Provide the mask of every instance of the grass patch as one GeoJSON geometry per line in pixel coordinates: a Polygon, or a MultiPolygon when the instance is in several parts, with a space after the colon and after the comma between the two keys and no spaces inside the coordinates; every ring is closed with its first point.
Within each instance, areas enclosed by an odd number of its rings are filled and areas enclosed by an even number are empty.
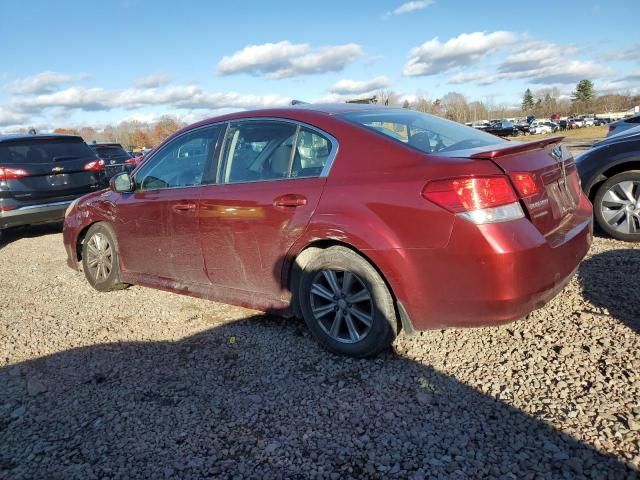
{"type": "Polygon", "coordinates": [[[608,130],[608,126],[595,126],[593,127],[588,127],[571,130],[561,131],[551,134],[547,134],[533,135],[517,137],[517,141],[530,141],[557,136],[564,136],[566,141],[576,141],[583,140],[596,141],[604,138],[608,130]]]}

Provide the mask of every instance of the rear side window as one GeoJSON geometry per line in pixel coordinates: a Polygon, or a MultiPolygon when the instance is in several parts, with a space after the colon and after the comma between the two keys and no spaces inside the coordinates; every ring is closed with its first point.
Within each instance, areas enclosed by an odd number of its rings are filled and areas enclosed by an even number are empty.
{"type": "Polygon", "coordinates": [[[317,132],[307,128],[301,127],[298,133],[292,166],[291,177],[297,178],[308,177],[316,177],[321,175],[331,153],[333,147],[330,141],[325,137],[317,132]]]}
{"type": "Polygon", "coordinates": [[[626,123],[640,124],[640,115],[638,115],[633,117],[632,117],[625,120],[625,124],[626,123]]]}
{"type": "Polygon", "coordinates": [[[13,141],[0,143],[0,164],[34,164],[51,163],[60,161],[80,159],[91,159],[96,157],[95,153],[80,139],[68,139],[30,139],[17,141],[13,141]]]}
{"type": "Polygon", "coordinates": [[[372,111],[352,112],[339,116],[346,120],[360,125],[377,134],[386,136],[396,141],[426,153],[438,153],[494,145],[506,141],[497,137],[461,124],[423,113],[402,109],[386,109],[372,111]]]}

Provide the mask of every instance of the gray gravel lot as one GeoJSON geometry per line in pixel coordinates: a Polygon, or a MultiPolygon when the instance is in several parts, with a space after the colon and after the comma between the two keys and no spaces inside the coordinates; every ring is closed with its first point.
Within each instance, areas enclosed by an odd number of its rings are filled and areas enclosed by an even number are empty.
{"type": "Polygon", "coordinates": [[[598,237],[580,271],[558,298],[526,320],[496,328],[432,331],[396,340],[393,350],[373,360],[356,360],[329,355],[316,345],[301,322],[270,317],[244,309],[138,287],[107,294],[93,292],[81,274],[66,268],[60,232],[51,227],[4,235],[0,255],[0,478],[415,478],[637,478],[640,459],[640,247],[598,237]]]}

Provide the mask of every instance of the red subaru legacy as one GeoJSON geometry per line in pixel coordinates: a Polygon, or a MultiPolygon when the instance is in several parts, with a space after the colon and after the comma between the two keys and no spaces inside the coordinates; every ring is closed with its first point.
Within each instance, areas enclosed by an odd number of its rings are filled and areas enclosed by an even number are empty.
{"type": "Polygon", "coordinates": [[[288,108],[243,112],[210,119],[188,127],[169,138],[132,172],[114,176],[110,189],[82,197],[68,208],[63,237],[70,267],[83,270],[90,285],[103,292],[137,284],[303,318],[319,343],[335,353],[370,357],[390,345],[401,328],[410,333],[422,329],[500,324],[518,319],[541,307],[562,289],[589,248],[592,237],[592,208],[580,187],[574,159],[557,137],[526,143],[511,142],[456,123],[406,109],[344,104],[340,105],[300,105],[288,108]]]}

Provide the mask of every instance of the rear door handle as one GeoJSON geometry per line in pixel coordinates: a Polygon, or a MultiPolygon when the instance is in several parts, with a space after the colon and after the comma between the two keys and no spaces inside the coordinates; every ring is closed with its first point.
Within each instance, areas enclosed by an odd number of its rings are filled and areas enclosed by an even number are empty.
{"type": "Polygon", "coordinates": [[[274,198],[273,205],[277,207],[297,207],[306,205],[307,201],[306,197],[302,195],[296,194],[287,194],[274,198]]]}
{"type": "Polygon", "coordinates": [[[196,203],[187,202],[185,203],[177,203],[172,205],[172,209],[176,212],[178,213],[195,211],[196,209],[196,203]]]}

